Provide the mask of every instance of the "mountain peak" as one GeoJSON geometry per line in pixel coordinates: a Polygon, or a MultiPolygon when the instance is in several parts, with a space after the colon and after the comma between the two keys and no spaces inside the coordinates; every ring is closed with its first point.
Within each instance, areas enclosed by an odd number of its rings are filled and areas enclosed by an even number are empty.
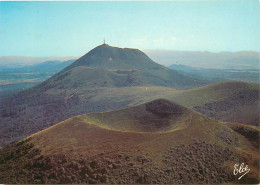
{"type": "Polygon", "coordinates": [[[115,46],[112,46],[108,44],[104,43],[100,45],[99,45],[91,50],[90,52],[86,53],[86,55],[91,52],[101,48],[102,49],[109,49],[114,50],[118,52],[126,51],[130,52],[128,51],[137,51],[143,54],[145,54],[139,50],[135,48],[123,48],[115,46]]]}
{"type": "Polygon", "coordinates": [[[81,66],[85,66],[94,68],[117,69],[123,70],[136,69],[141,69],[146,68],[152,65],[153,67],[158,66],[156,67],[161,66],[152,61],[149,57],[139,50],[138,49],[122,48],[111,46],[107,44],[103,44],[96,47],[80,58],[71,65],[66,68],[66,70],[76,67],[81,66]]]}
{"type": "Polygon", "coordinates": [[[105,43],[103,44],[102,44],[96,47],[113,47],[105,43]]]}
{"type": "Polygon", "coordinates": [[[42,84],[40,89],[59,88],[63,89],[78,88],[86,88],[109,87],[118,87],[141,86],[163,86],[179,88],[184,88],[197,86],[204,83],[178,73],[177,71],[171,70],[153,61],[144,53],[138,49],[122,48],[114,47],[104,43],[104,44],[98,46],[93,49],[66,68],[42,84]]]}

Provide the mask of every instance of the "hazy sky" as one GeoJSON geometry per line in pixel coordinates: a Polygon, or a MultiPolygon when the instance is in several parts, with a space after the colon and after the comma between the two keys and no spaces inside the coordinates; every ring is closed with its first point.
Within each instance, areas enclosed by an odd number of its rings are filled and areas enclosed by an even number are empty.
{"type": "Polygon", "coordinates": [[[130,47],[142,49],[192,50],[193,51],[202,51],[206,50],[214,52],[223,51],[260,50],[260,4],[258,0],[246,0],[244,1],[205,1],[141,2],[0,2],[0,56],[79,56],[84,54],[94,47],[102,43],[105,37],[108,44],[121,47],[130,47]]]}

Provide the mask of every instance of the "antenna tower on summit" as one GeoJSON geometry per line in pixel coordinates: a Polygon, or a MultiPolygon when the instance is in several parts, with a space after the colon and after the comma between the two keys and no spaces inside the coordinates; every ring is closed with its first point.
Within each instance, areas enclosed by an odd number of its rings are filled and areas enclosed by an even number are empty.
{"type": "Polygon", "coordinates": [[[104,44],[107,44],[105,42],[105,38],[104,40],[104,44]]]}

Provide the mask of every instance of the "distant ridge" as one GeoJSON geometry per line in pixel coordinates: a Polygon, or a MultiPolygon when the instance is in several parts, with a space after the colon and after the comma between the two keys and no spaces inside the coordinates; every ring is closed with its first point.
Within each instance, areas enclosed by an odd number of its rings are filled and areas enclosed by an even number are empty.
{"type": "Polygon", "coordinates": [[[156,61],[162,64],[169,66],[173,64],[179,64],[186,65],[194,67],[212,68],[231,69],[229,68],[236,69],[259,69],[260,56],[260,52],[250,51],[227,52],[223,52],[193,51],[185,51],[165,50],[145,50],[145,52],[151,59],[156,61]]]}

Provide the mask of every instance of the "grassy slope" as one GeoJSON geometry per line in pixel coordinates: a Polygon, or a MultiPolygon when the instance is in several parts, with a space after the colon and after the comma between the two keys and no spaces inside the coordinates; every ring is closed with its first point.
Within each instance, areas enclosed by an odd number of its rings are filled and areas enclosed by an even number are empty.
{"type": "Polygon", "coordinates": [[[221,82],[215,83],[205,86],[188,90],[184,91],[183,92],[178,98],[182,103],[183,104],[190,107],[198,106],[211,102],[222,100],[231,96],[235,93],[237,92],[244,91],[259,90],[259,85],[242,82],[231,81],[229,82],[221,82]]]}
{"type": "Polygon", "coordinates": [[[102,182],[103,174],[107,174],[106,178],[106,182],[123,183],[185,183],[189,182],[198,183],[216,183],[233,181],[237,183],[242,183],[236,180],[231,173],[235,162],[244,162],[249,165],[251,172],[243,178],[243,182],[255,182],[259,181],[258,172],[259,167],[258,154],[258,150],[246,138],[229,128],[226,123],[217,122],[201,115],[188,109],[185,110],[194,113],[191,121],[185,122],[185,127],[176,130],[165,132],[142,132],[122,131],[114,129],[109,129],[105,128],[108,124],[113,122],[113,114],[119,114],[117,126],[122,126],[119,120],[125,120],[124,116],[131,120],[136,120],[134,116],[137,114],[142,113],[147,116],[144,109],[139,109],[140,107],[104,113],[96,114],[93,116],[98,119],[103,120],[104,114],[111,115],[112,119],[108,120],[106,124],[93,122],[85,119],[91,115],[82,115],[71,118],[33,135],[27,138],[29,140],[27,145],[31,144],[33,148],[39,150],[41,154],[33,154],[29,160],[27,154],[21,157],[8,159],[0,168],[2,169],[0,174],[1,182],[26,182],[22,179],[26,179],[31,183],[39,182],[56,183],[60,183],[64,173],[69,173],[74,175],[76,179],[70,179],[62,183],[69,183],[73,182],[82,183],[82,180],[89,183],[94,182],[102,182]],[[12,173],[9,173],[8,164],[16,160],[21,161],[22,158],[24,162],[18,166],[13,162],[12,173]],[[88,176],[80,176],[84,168],[84,164],[91,166],[92,172],[85,172],[88,176]],[[24,166],[26,170],[30,169],[33,175],[20,174],[20,166],[24,166]],[[38,167],[36,164],[46,163],[44,155],[49,157],[52,163],[47,163],[48,167],[38,167]],[[98,161],[99,167],[92,167],[93,161],[98,161]],[[63,159],[60,155],[64,155],[66,162],[60,163],[58,161],[63,159]],[[128,110],[137,112],[136,114],[128,115],[128,110]],[[109,168],[109,163],[113,166],[119,165],[121,167],[109,168]],[[74,163],[78,163],[79,167],[73,169],[74,163]],[[51,176],[53,168],[56,176],[51,176]],[[102,168],[106,168],[106,172],[102,172],[102,168]],[[16,179],[10,175],[11,174],[16,175],[16,179]],[[61,168],[65,168],[65,172],[62,172],[61,168]],[[31,163],[32,167],[26,168],[31,163]],[[202,172],[196,171],[202,168],[202,172]],[[9,177],[9,181],[3,181],[9,177]],[[187,175],[187,179],[182,177],[187,175]],[[171,171],[174,166],[175,170],[171,171]],[[214,173],[214,177],[210,176],[214,173]],[[139,171],[136,176],[136,171],[139,171]],[[60,156],[56,158],[53,156],[60,156]],[[199,164],[203,166],[196,166],[199,164]]]}
{"type": "Polygon", "coordinates": [[[233,122],[239,122],[248,124],[259,125],[259,85],[240,82],[222,82],[195,89],[185,91],[181,95],[174,97],[178,103],[192,108],[197,111],[202,113],[208,116],[219,120],[233,122]]]}

